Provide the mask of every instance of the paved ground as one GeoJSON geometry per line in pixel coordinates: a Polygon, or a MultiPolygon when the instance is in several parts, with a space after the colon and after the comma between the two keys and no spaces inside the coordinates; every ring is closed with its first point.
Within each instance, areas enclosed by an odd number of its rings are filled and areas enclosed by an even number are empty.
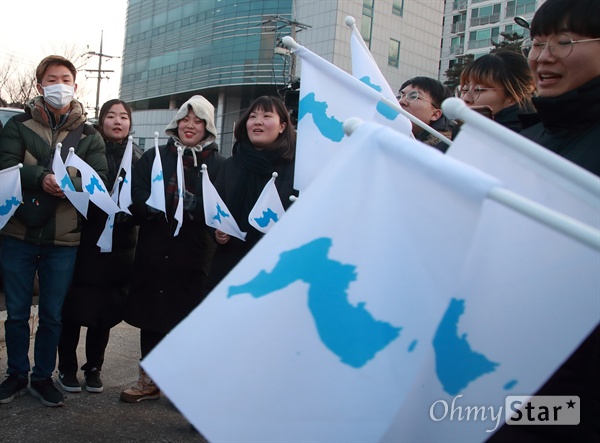
{"type": "MultiPolygon", "coordinates": [[[[110,342],[106,354],[106,359],[102,374],[105,390],[99,394],[90,394],[84,390],[77,394],[67,394],[66,406],[58,408],[51,408],[43,406],[38,399],[29,394],[16,398],[12,403],[0,405],[0,441],[13,442],[170,442],[207,442],[192,427],[167,398],[156,401],[148,401],[137,404],[126,404],[119,400],[119,393],[137,380],[137,366],[139,358],[139,331],[123,322],[112,329],[110,342]]],[[[0,339],[0,381],[6,372],[6,350],[4,341],[0,339]]],[[[79,356],[83,356],[84,333],[79,344],[79,356]]],[[[33,345],[32,338],[30,350],[31,357],[33,345]]]]}

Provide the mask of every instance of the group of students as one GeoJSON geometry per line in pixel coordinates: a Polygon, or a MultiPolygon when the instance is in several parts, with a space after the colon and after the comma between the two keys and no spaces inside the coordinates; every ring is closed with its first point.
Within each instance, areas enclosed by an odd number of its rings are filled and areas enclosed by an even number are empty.
{"type": "MultiPolygon", "coordinates": [[[[0,170],[21,163],[23,202],[2,230],[0,257],[8,316],[5,325],[9,374],[0,386],[0,404],[7,403],[28,390],[46,406],[64,406],[65,398],[52,379],[58,350],[58,384],[65,392],[81,392],[77,351],[82,326],[87,327],[83,370],[85,390],[99,394],[104,388],[100,375],[111,328],[123,320],[140,329],[141,358],[145,357],[177,323],[190,313],[263,235],[248,223],[248,214],[274,172],[279,173],[275,183],[285,209],[292,203],[295,147],[295,130],[285,105],[279,98],[266,96],[257,98],[241,117],[235,128],[236,141],[231,158],[219,154],[213,104],[199,94],[184,102],[165,129],[169,141],[158,149],[163,170],[165,213],[148,204],[152,190],[152,169],[157,150],[141,151],[134,145],[130,178],[121,165],[131,131],[131,108],[120,99],[109,100],[102,106],[96,127],[87,124],[82,104],[73,98],[76,91],[76,69],[70,61],[59,56],[49,56],[40,62],[36,74],[40,96],[27,105],[26,112],[8,121],[0,133],[0,170]],[[75,148],[75,153],[94,169],[109,190],[131,180],[131,215],[121,211],[114,216],[112,252],[102,252],[97,243],[109,216],[92,203],[84,220],[63,193],[51,166],[57,142],[75,148]],[[205,224],[202,196],[202,165],[247,237],[245,243],[205,224]],[[35,334],[34,364],[29,381],[29,320],[36,272],[39,280],[39,325],[35,334]],[[183,206],[183,220],[180,227],[174,215],[179,204],[183,206]],[[182,150],[183,177],[179,177],[178,154],[182,150]],[[177,190],[181,179],[186,185],[182,195],[177,190]]],[[[122,401],[131,403],[160,398],[160,390],[140,366],[137,383],[120,393],[122,401]]],[[[73,168],[67,168],[75,189],[82,191],[81,178],[73,168]]]]}
{"type": "MultiPolygon", "coordinates": [[[[131,108],[121,100],[111,100],[103,105],[96,131],[86,125],[82,104],[74,100],[76,69],[63,57],[51,56],[40,62],[36,74],[40,96],[30,103],[24,114],[12,118],[0,133],[0,170],[23,162],[21,177],[24,194],[24,204],[3,228],[0,258],[8,315],[5,328],[8,359],[8,376],[0,386],[0,404],[9,402],[29,385],[29,316],[35,272],[39,278],[39,319],[29,391],[48,406],[64,405],[64,397],[52,381],[58,347],[58,383],[66,392],[79,392],[77,348],[81,326],[88,326],[86,342],[85,387],[89,392],[103,392],[100,374],[111,327],[123,320],[140,329],[140,349],[142,358],[215,287],[264,235],[249,224],[248,215],[273,172],[278,172],[276,186],[285,209],[292,203],[296,135],[288,111],[279,98],[264,96],[254,101],[237,122],[232,156],[226,159],[218,151],[213,105],[202,96],[193,96],[181,106],[165,130],[169,141],[158,149],[163,168],[166,214],[147,204],[152,190],[152,168],[157,150],[133,151],[131,216],[119,212],[115,221],[112,253],[101,253],[96,243],[108,216],[91,204],[87,220],[82,220],[60,189],[50,165],[56,143],[69,141],[75,133],[75,152],[93,167],[106,184],[115,184],[131,127],[131,108]],[[205,225],[202,198],[202,164],[242,231],[248,232],[245,242],[205,225]],[[184,219],[177,236],[175,214],[179,202],[177,161],[179,148],[183,149],[184,219]],[[50,198],[52,210],[38,223],[28,222],[23,212],[41,210],[50,198]]],[[[523,43],[523,55],[503,50],[478,58],[462,72],[458,95],[469,105],[487,111],[495,121],[535,141],[596,175],[600,174],[600,2],[595,0],[547,0],[531,20],[531,38],[523,43]]],[[[582,401],[582,425],[575,432],[583,439],[598,436],[600,333],[598,327],[541,389],[545,395],[579,395],[582,401]]],[[[441,102],[452,94],[441,83],[426,77],[417,77],[402,84],[398,97],[401,107],[445,135],[452,136],[450,124],[441,111],[441,102]]],[[[131,403],[160,398],[160,389],[140,367],[137,383],[121,393],[121,400],[131,403]]],[[[530,430],[503,428],[491,440],[533,438],[530,430]]],[[[443,151],[449,147],[413,123],[413,133],[416,138],[443,151]]],[[[535,427],[538,434],[550,439],[572,430],[535,427]]],[[[69,171],[75,186],[82,190],[76,171],[69,171]]]]}

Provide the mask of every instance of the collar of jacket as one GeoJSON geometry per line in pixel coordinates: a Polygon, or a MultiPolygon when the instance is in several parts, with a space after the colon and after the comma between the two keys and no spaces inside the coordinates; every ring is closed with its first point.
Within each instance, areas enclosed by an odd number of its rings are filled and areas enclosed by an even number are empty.
{"type": "MultiPolygon", "coordinates": [[[[70,110],[66,119],[59,127],[53,129],[71,130],[86,122],[86,115],[82,104],[76,100],[73,100],[70,105],[70,110]]],[[[26,109],[28,109],[33,119],[44,126],[52,129],[50,118],[47,112],[46,113],[45,103],[42,96],[38,96],[29,102],[26,109]]]]}
{"type": "Polygon", "coordinates": [[[565,93],[556,97],[533,97],[533,103],[543,124],[546,129],[574,129],[580,127],[586,127],[591,125],[600,123],[600,75],[580,87],[565,93]]]}

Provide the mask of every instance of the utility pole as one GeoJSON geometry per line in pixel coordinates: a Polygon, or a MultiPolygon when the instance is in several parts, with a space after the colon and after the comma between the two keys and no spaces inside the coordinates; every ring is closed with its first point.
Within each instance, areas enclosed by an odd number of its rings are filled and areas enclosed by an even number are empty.
{"type": "MultiPolygon", "coordinates": [[[[90,72],[97,73],[97,77],[86,77],[89,78],[97,78],[97,89],[96,93],[95,114],[95,118],[99,118],[99,101],[101,81],[103,77],[102,74],[109,72],[114,72],[114,70],[102,70],[102,61],[103,57],[108,59],[115,58],[120,58],[116,56],[111,56],[103,53],[103,31],[101,31],[100,49],[99,53],[93,52],[87,52],[86,54],[89,56],[98,56],[98,69],[94,70],[86,69],[85,72],[90,72]]],[[[108,76],[104,78],[108,78],[108,76]]]]}

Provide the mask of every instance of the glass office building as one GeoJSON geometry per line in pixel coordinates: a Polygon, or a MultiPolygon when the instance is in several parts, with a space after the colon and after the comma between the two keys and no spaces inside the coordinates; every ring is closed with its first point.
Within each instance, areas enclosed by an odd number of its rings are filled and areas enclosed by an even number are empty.
{"type": "Polygon", "coordinates": [[[290,35],[307,48],[344,70],[351,73],[350,30],[345,23],[346,16],[354,16],[357,25],[384,75],[395,91],[405,80],[417,75],[438,76],[442,24],[443,2],[425,2],[415,0],[128,0],[120,96],[132,106],[136,142],[144,149],[153,146],[154,133],[159,132],[162,144],[167,140],[163,130],[178,107],[194,94],[202,94],[216,106],[216,126],[219,133],[218,142],[224,155],[230,154],[233,143],[233,128],[241,113],[256,97],[265,94],[284,96],[293,100],[292,80],[301,76],[301,61],[295,66],[289,51],[280,44],[281,38],[290,35]]]}

